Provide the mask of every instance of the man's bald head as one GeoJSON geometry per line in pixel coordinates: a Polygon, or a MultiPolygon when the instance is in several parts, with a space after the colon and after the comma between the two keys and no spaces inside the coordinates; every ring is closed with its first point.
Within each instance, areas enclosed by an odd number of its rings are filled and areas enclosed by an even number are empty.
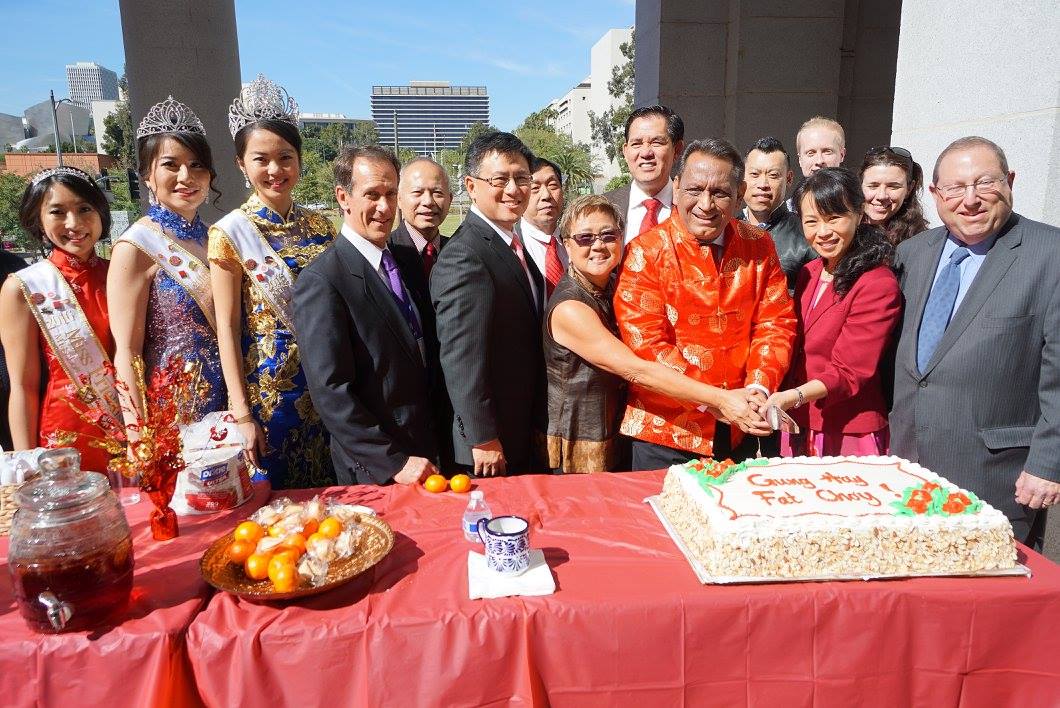
{"type": "Polygon", "coordinates": [[[417,157],[405,165],[400,174],[398,201],[403,220],[429,239],[433,239],[438,233],[438,229],[447,215],[452,198],[448,175],[440,164],[427,157],[417,157]]]}

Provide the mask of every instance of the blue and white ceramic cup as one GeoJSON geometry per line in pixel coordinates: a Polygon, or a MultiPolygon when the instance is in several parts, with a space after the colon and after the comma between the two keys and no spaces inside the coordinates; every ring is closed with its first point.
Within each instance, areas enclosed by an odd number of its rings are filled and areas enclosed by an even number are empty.
{"type": "Polygon", "coordinates": [[[488,568],[502,574],[517,575],[526,571],[530,565],[529,525],[526,519],[516,516],[499,516],[491,519],[480,519],[478,523],[478,534],[484,545],[488,568]]]}

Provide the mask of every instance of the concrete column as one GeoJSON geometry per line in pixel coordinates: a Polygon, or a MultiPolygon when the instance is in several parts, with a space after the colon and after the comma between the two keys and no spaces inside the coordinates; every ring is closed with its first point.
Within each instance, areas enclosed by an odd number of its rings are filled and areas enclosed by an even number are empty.
{"type": "Polygon", "coordinates": [[[721,136],[733,142],[743,151],[758,137],[774,135],[794,154],[794,135],[802,121],[816,114],[838,118],[847,131],[849,166],[857,167],[866,147],[888,142],[900,0],[865,3],[855,0],[638,0],[636,16],[636,105],[660,102],[681,113],[689,137],[721,136]]]}
{"type": "Polygon", "coordinates": [[[243,201],[247,193],[241,174],[235,165],[234,149],[227,125],[227,108],[240,90],[241,84],[234,0],[119,0],[129,89],[130,108],[136,126],[151,106],[169,95],[191,107],[202,121],[206,129],[218,175],[215,185],[223,193],[217,207],[212,206],[212,196],[200,211],[204,220],[211,223],[243,201]]]}
{"type": "MultiPolygon", "coordinates": [[[[1060,33],[1060,17],[1055,0],[1032,0],[1001,4],[960,0],[906,0],[903,5],[894,102],[892,144],[908,148],[924,169],[928,182],[938,153],[956,138],[975,134],[995,141],[1006,153],[1010,168],[1015,170],[1014,208],[1024,216],[1056,225],[1060,224],[1060,47],[1055,40],[1060,33]]],[[[924,195],[924,215],[935,225],[940,224],[932,197],[924,195]]]]}

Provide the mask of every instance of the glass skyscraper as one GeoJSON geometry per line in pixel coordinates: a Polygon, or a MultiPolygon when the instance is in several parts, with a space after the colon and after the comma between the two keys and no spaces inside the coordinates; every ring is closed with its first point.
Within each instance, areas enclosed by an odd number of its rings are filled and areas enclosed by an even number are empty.
{"type": "Polygon", "coordinates": [[[371,115],[378,128],[381,144],[393,148],[395,144],[395,126],[397,133],[396,143],[399,147],[411,149],[422,155],[432,155],[443,149],[456,149],[472,124],[490,122],[489,97],[485,86],[452,86],[447,82],[412,81],[408,86],[373,86],[371,98],[371,115]]]}

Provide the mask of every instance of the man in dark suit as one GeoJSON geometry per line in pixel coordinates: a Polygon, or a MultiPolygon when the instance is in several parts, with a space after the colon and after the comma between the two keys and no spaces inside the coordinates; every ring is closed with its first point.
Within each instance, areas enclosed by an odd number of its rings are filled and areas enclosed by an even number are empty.
{"type": "Polygon", "coordinates": [[[342,232],[333,245],[302,271],[294,288],[295,323],[302,360],[315,408],[331,434],[332,455],[339,484],[413,484],[438,471],[436,437],[430,395],[433,344],[427,316],[431,306],[408,285],[409,279],[386,245],[396,210],[399,165],[391,153],[379,147],[345,148],[335,162],[336,197],[343,214],[342,232]]]}
{"type": "MultiPolygon", "coordinates": [[[[414,291],[418,302],[431,303],[429,288],[429,277],[440,252],[449,240],[439,230],[448,213],[452,198],[448,174],[440,164],[427,157],[417,157],[406,164],[402,170],[398,187],[399,224],[389,236],[388,245],[401,270],[410,290],[414,291]]],[[[432,367],[430,371],[430,393],[438,437],[439,465],[444,472],[449,473],[454,469],[453,443],[448,432],[452,427],[453,414],[441,369],[432,367]]],[[[429,353],[432,361],[437,361],[436,334],[433,305],[421,310],[426,340],[432,348],[429,353]]]]}
{"type": "Polygon", "coordinates": [[[676,156],[682,153],[684,129],[682,118],[668,108],[659,104],[639,108],[631,112],[625,123],[624,130],[625,141],[622,150],[632,177],[632,184],[603,194],[625,215],[626,228],[625,239],[626,244],[642,232],[664,222],[669,218],[673,203],[672,169],[676,156]]]}
{"type": "Polygon", "coordinates": [[[737,213],[737,218],[768,231],[773,240],[781,265],[787,279],[789,292],[794,293],[796,279],[803,266],[818,257],[816,252],[810,247],[798,218],[789,210],[785,202],[793,183],[794,173],[790,167],[787,153],[781,142],[773,137],[764,137],[755,142],[746,155],[743,190],[744,209],[737,213]]]}
{"type": "Polygon", "coordinates": [[[540,465],[534,453],[535,436],[544,429],[545,382],[540,320],[545,289],[542,276],[512,228],[526,209],[530,191],[532,154],[518,138],[508,133],[490,132],[471,142],[465,160],[465,187],[473,203],[472,210],[441,253],[431,277],[430,288],[437,316],[443,371],[454,411],[453,436],[456,461],[478,474],[491,475],[532,471],[540,465]]]}
{"type": "Polygon", "coordinates": [[[890,416],[893,453],[920,463],[981,497],[1010,518],[1016,538],[1032,546],[1040,544],[1046,508],[1060,501],[1060,274],[1060,229],[1027,219],[1012,211],[1014,176],[1000,147],[985,138],[967,137],[948,145],[936,162],[931,190],[944,226],[927,231],[899,245],[895,262],[906,303],[895,365],[894,406],[890,416]]]}

